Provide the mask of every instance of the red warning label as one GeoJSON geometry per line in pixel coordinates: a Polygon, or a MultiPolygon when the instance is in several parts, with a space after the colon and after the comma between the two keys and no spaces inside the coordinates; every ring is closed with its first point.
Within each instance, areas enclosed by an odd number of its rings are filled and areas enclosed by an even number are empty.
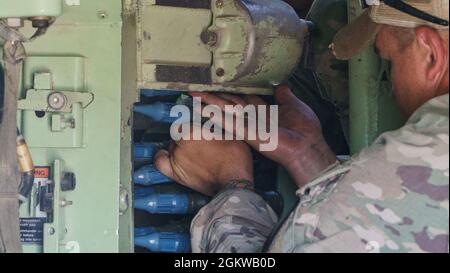
{"type": "Polygon", "coordinates": [[[44,178],[48,179],[49,177],[50,168],[48,167],[36,167],[35,170],[35,178],[44,178]]]}

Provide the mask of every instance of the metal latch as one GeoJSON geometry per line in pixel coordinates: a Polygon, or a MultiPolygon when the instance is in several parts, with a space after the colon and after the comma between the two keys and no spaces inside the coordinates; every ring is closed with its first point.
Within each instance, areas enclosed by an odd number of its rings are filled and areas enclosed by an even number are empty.
{"type": "Polygon", "coordinates": [[[89,106],[94,99],[93,93],[87,92],[56,91],[52,87],[51,74],[49,73],[36,73],[34,81],[34,89],[27,90],[25,99],[18,101],[18,110],[27,110],[49,112],[71,113],[73,104],[80,103],[83,109],[89,106]]]}

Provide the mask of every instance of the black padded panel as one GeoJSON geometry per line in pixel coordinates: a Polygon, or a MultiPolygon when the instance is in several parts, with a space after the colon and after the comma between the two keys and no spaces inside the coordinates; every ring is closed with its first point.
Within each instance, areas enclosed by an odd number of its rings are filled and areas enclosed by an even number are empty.
{"type": "Polygon", "coordinates": [[[211,1],[209,0],[156,0],[156,5],[168,6],[177,7],[189,8],[202,9],[210,9],[211,7],[211,1]]]}

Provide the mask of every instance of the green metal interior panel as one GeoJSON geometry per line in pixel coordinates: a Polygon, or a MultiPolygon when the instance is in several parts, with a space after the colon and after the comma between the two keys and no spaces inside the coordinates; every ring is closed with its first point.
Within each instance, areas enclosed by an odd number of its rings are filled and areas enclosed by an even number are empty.
{"type": "Polygon", "coordinates": [[[199,65],[209,66],[211,63],[211,53],[205,45],[201,42],[199,34],[210,24],[212,15],[210,11],[205,9],[188,9],[173,7],[161,6],[143,3],[140,16],[143,28],[141,32],[142,49],[143,65],[154,64],[199,65]],[[167,46],[174,44],[179,45],[176,47],[167,46]]]}
{"type": "MultiPolygon", "coordinates": [[[[404,124],[404,119],[395,103],[394,97],[390,88],[388,65],[377,56],[373,46],[371,46],[349,62],[349,88],[350,144],[352,154],[357,153],[366,147],[372,144],[375,139],[382,133],[391,130],[397,129],[404,124]]],[[[359,0],[348,0],[349,21],[362,13],[361,4],[359,0]]]]}
{"type": "Polygon", "coordinates": [[[134,252],[134,216],[131,201],[133,189],[132,176],[133,171],[132,156],[132,132],[133,106],[139,99],[139,92],[137,86],[137,68],[136,35],[135,26],[136,10],[135,1],[131,0],[125,0],[123,8],[123,26],[122,33],[123,37],[122,48],[122,83],[121,126],[121,134],[120,138],[121,148],[120,165],[121,197],[126,202],[122,202],[122,208],[120,212],[119,233],[119,252],[134,252]],[[127,199],[129,203],[127,206],[127,199]]]}
{"type": "Polygon", "coordinates": [[[45,16],[56,17],[60,15],[62,11],[63,0],[0,0],[0,6],[2,7],[0,10],[0,18],[27,17],[45,16]]]}
{"type": "MultiPolygon", "coordinates": [[[[64,140],[55,138],[55,144],[49,143],[49,147],[30,147],[35,164],[39,166],[53,166],[53,177],[56,183],[60,180],[61,173],[69,171],[76,174],[77,184],[74,191],[62,193],[60,200],[55,200],[58,224],[46,225],[44,252],[119,252],[119,224],[120,214],[119,210],[121,155],[120,145],[121,133],[121,63],[122,21],[121,17],[122,5],[121,0],[90,0],[71,6],[65,5],[63,14],[43,37],[26,46],[30,62],[34,62],[33,67],[43,67],[53,74],[53,86],[55,90],[74,91],[88,91],[93,93],[95,98],[91,105],[84,110],[84,139],[82,147],[52,148],[64,140]],[[63,59],[70,60],[68,67],[60,67],[63,59]],[[79,68],[80,56],[83,61],[84,69],[79,68]],[[63,197],[67,201],[65,207],[61,203],[63,197]],[[74,68],[78,73],[72,74],[74,68]]],[[[33,130],[43,130],[41,124],[25,121],[20,124],[22,131],[33,130]]],[[[25,75],[23,93],[29,87],[32,72],[25,75]]],[[[42,137],[33,133],[27,136],[29,142],[33,143],[33,139],[42,137]]],[[[36,251],[36,247],[26,246],[25,251],[29,252],[36,251]]],[[[22,206],[21,213],[23,217],[27,216],[26,206],[22,206]]],[[[54,132],[47,126],[46,133],[51,136],[54,132]]],[[[33,30],[28,27],[23,31],[30,34],[33,30]]]]}

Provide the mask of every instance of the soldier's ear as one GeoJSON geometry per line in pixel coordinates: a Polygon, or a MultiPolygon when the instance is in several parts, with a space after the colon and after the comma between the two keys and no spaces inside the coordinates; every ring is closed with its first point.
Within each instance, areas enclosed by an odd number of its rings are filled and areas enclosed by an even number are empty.
{"type": "Polygon", "coordinates": [[[448,69],[449,55],[447,42],[442,38],[439,32],[431,28],[427,27],[421,27],[416,29],[416,42],[418,46],[420,51],[423,52],[424,60],[426,63],[424,74],[425,72],[426,79],[437,87],[446,75],[448,69]]]}

